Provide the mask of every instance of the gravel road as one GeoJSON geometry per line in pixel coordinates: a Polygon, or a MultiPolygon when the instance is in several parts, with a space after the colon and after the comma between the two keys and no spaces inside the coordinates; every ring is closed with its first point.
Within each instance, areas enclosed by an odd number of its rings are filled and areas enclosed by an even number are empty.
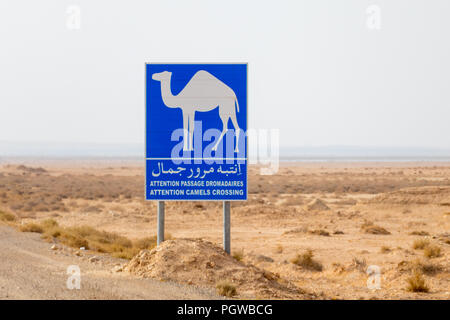
{"type": "Polygon", "coordinates": [[[119,272],[112,272],[113,268],[124,263],[124,260],[82,252],[81,256],[77,256],[73,249],[58,245],[56,250],[51,250],[52,244],[41,240],[39,234],[19,232],[8,226],[0,225],[0,299],[221,299],[211,290],[148,279],[143,279],[119,272]],[[73,264],[80,268],[80,289],[67,289],[67,279],[71,276],[67,274],[67,268],[73,264]]]}

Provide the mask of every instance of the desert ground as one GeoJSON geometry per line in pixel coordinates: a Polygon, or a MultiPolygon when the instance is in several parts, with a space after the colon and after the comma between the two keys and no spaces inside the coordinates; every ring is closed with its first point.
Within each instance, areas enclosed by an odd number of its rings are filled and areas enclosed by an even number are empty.
{"type": "MultiPolygon", "coordinates": [[[[313,299],[450,299],[450,162],[284,162],[276,175],[261,175],[259,166],[249,167],[249,201],[233,202],[231,217],[232,255],[228,256],[222,250],[222,202],[166,202],[166,232],[170,239],[157,249],[152,241],[156,233],[156,202],[144,201],[144,163],[130,160],[108,160],[51,161],[15,159],[3,161],[0,168],[0,224],[5,225],[0,232],[23,232],[42,244],[51,255],[83,256],[90,269],[100,267],[106,277],[130,277],[136,281],[163,281],[204,290],[217,290],[221,294],[236,298],[313,299]],[[105,233],[97,234],[120,241],[123,246],[113,246],[101,239],[83,241],[73,235],[79,226],[88,226],[105,233]],[[116,262],[99,264],[98,259],[111,259],[116,262]],[[70,236],[64,236],[64,227],[71,231],[70,236]],[[80,253],[79,246],[88,247],[80,253]],[[50,233],[45,227],[52,224],[50,233]]],[[[3,277],[13,277],[14,270],[1,267],[6,262],[3,258],[0,266],[3,277]]],[[[66,295],[55,294],[55,298],[71,298],[66,295]]],[[[0,296],[4,295],[5,287],[0,286],[0,296]]],[[[95,298],[95,294],[89,293],[84,298],[95,298]]],[[[19,299],[27,296],[22,290],[19,299]]]]}
{"type": "Polygon", "coordinates": [[[124,273],[110,272],[125,261],[105,255],[84,255],[76,254],[72,248],[62,246],[57,250],[49,250],[49,244],[42,241],[38,233],[21,233],[7,226],[0,226],[0,259],[0,300],[9,299],[105,299],[109,300],[126,299],[218,299],[222,298],[211,289],[179,284],[172,282],[163,282],[152,279],[139,279],[130,274],[124,273]],[[75,265],[80,268],[80,289],[76,290],[76,282],[72,282],[71,291],[67,286],[68,276],[67,267],[75,265]]]}

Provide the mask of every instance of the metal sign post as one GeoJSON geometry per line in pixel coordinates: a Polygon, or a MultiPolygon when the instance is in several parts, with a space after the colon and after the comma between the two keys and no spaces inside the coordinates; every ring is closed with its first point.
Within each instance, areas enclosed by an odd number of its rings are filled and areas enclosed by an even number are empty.
{"type": "Polygon", "coordinates": [[[158,201],[158,208],[157,223],[158,227],[157,232],[157,245],[160,245],[164,240],[164,234],[165,220],[164,222],[165,216],[165,205],[164,201],[158,201]]]}
{"type": "Polygon", "coordinates": [[[224,251],[226,251],[229,255],[231,251],[230,246],[231,241],[230,236],[230,201],[224,201],[223,204],[223,245],[224,251]]]}

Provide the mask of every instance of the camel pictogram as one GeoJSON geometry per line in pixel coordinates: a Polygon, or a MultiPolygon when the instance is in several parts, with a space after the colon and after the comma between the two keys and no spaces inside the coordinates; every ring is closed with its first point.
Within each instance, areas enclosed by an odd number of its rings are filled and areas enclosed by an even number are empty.
{"type": "Polygon", "coordinates": [[[193,137],[195,118],[195,112],[206,112],[211,111],[218,107],[219,109],[219,115],[223,125],[222,131],[212,150],[217,151],[218,145],[228,130],[228,122],[230,118],[236,131],[236,143],[235,152],[239,152],[238,146],[240,129],[237,122],[235,104],[239,113],[239,104],[235,92],[228,86],[207,71],[199,70],[191,79],[179,94],[173,95],[171,89],[171,79],[172,73],[168,71],[153,74],[152,79],[161,82],[161,92],[163,103],[170,108],[181,108],[183,117],[183,127],[184,131],[183,142],[183,151],[193,151],[193,137]]]}

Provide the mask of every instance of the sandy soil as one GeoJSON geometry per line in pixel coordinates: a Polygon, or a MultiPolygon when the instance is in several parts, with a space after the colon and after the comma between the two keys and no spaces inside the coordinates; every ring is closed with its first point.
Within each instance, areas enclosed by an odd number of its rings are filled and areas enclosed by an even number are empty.
{"type": "MultiPolygon", "coordinates": [[[[249,169],[249,201],[232,203],[232,253],[242,253],[244,263],[268,271],[316,296],[341,299],[450,299],[450,163],[444,162],[364,163],[290,163],[281,167],[277,175],[261,176],[257,167],[249,169]],[[433,265],[435,271],[424,273],[423,277],[431,290],[427,293],[413,293],[406,290],[407,280],[413,272],[408,266],[418,261],[433,265]],[[311,248],[315,259],[323,265],[322,271],[312,271],[293,264],[291,259],[311,248]],[[423,250],[413,249],[413,242],[418,239],[427,239],[442,250],[438,257],[425,258],[423,250]],[[378,266],[381,272],[380,289],[369,289],[367,268],[372,265],[378,266]]],[[[144,202],[144,170],[140,163],[112,162],[107,164],[73,163],[64,165],[29,162],[19,168],[16,164],[3,166],[0,171],[0,206],[14,213],[25,222],[52,217],[62,225],[72,226],[85,224],[107,231],[115,232],[133,239],[152,236],[156,233],[156,202],[144,202]],[[42,167],[45,171],[35,172],[37,167],[42,167]]],[[[222,208],[219,202],[167,202],[166,207],[166,230],[174,239],[187,238],[201,238],[220,246],[222,238],[222,208]]]]}
{"type": "Polygon", "coordinates": [[[76,250],[59,245],[55,250],[51,249],[53,245],[42,241],[38,234],[28,233],[21,233],[9,227],[0,225],[0,299],[131,299],[214,299],[221,298],[211,290],[148,279],[139,279],[124,273],[113,272],[114,268],[122,266],[126,261],[105,256],[88,253],[75,254],[76,250]],[[77,265],[80,270],[80,289],[67,289],[67,283],[68,277],[67,268],[72,265],[77,265]]]}

